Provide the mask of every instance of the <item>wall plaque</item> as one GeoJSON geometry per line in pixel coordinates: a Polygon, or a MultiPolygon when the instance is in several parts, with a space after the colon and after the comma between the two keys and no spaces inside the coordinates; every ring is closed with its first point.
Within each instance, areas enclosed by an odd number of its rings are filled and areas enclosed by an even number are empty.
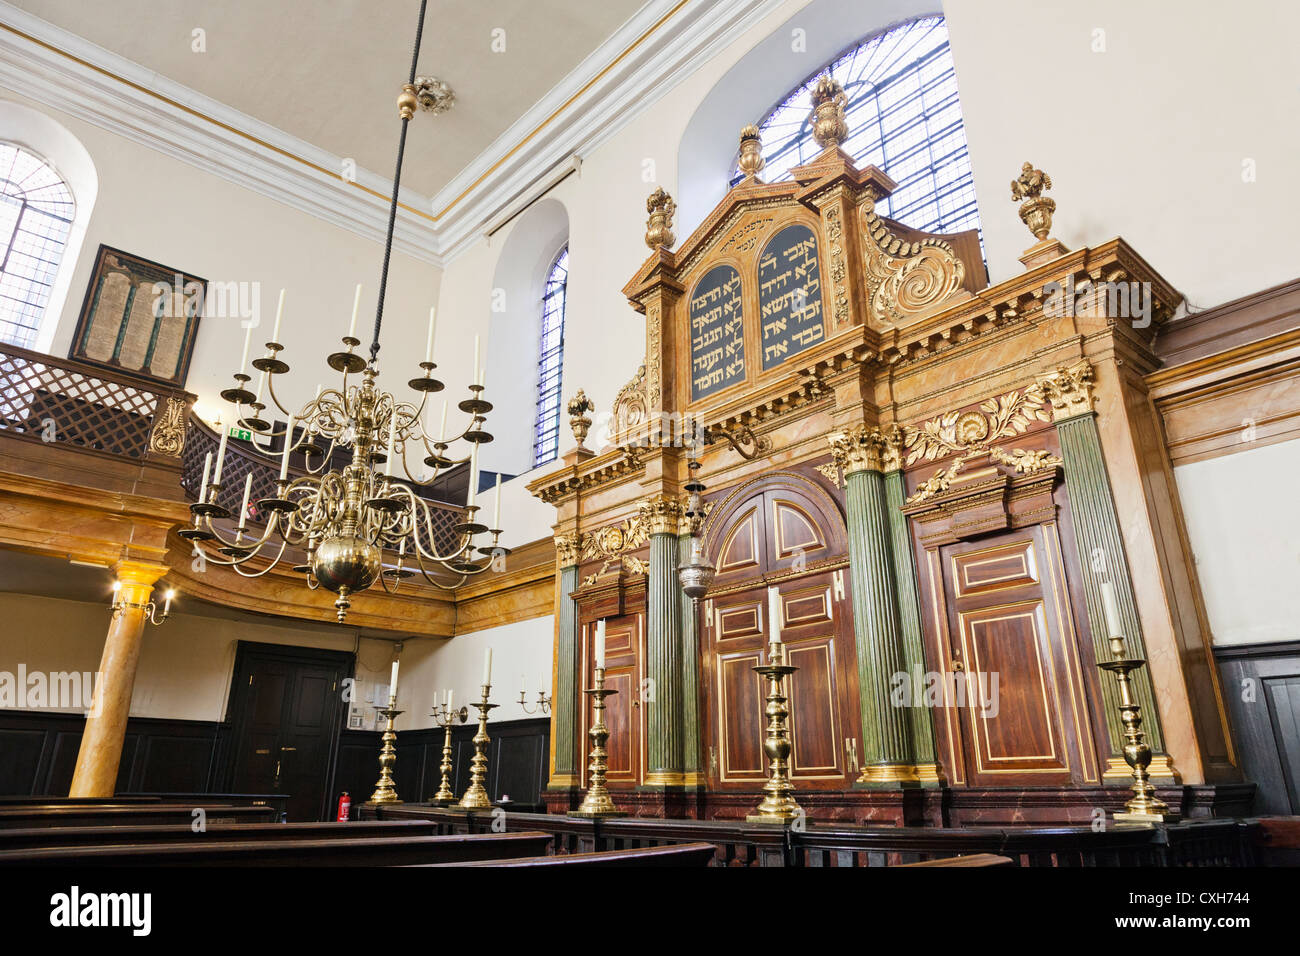
{"type": "Polygon", "coordinates": [[[824,334],[817,241],[813,230],[801,223],[782,228],[767,244],[759,260],[759,294],[762,358],[761,367],[765,371],[823,340],[824,334]]]}
{"type": "Polygon", "coordinates": [[[691,328],[692,400],[698,400],[743,380],[745,376],[741,280],[739,273],[732,265],[722,264],[708,271],[698,282],[690,299],[689,312],[691,328]]]}

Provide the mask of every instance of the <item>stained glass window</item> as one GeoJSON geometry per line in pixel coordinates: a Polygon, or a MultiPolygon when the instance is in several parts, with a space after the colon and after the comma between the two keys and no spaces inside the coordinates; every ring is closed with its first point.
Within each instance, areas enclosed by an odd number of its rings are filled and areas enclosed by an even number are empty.
{"type": "Polygon", "coordinates": [[[537,467],[552,461],[558,454],[564,337],[564,324],[566,301],[568,266],[568,250],[567,245],[558,255],[548,274],[542,300],[538,370],[537,405],[533,452],[533,466],[537,467]]]}
{"type": "Polygon", "coordinates": [[[0,341],[27,348],[34,346],[74,216],[74,201],[70,190],[55,171],[40,158],[13,144],[0,143],[0,247],[4,250],[0,264],[0,341]]]}
{"type": "MultiPolygon", "coordinates": [[[[847,98],[846,119],[851,134],[841,146],[860,167],[874,163],[898,183],[898,190],[876,205],[879,213],[921,231],[945,233],[980,227],[974,184],[945,21],[940,16],[917,19],[861,42],[806,79],[759,123],[766,165],[761,177],[770,182],[785,178],[792,167],[811,161],[822,149],[813,138],[810,122],[811,91],[818,77],[828,71],[843,85],[847,98]]],[[[732,184],[743,175],[733,167],[732,184]]]]}

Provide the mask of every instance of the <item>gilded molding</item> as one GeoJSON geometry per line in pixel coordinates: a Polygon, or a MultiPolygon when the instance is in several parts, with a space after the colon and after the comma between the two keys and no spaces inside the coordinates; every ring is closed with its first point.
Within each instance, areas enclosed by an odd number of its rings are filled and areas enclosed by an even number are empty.
{"type": "Polygon", "coordinates": [[[640,452],[634,447],[621,447],[617,457],[610,456],[592,460],[595,464],[588,463],[583,466],[586,470],[576,467],[570,467],[529,484],[528,490],[546,504],[555,504],[579,493],[590,491],[605,484],[621,480],[639,472],[644,468],[640,452]]]}
{"type": "Polygon", "coordinates": [[[1051,416],[1045,407],[1047,400],[1045,384],[1040,381],[1021,390],[1017,389],[981,403],[978,411],[952,411],[926,421],[918,427],[904,426],[904,446],[907,451],[906,464],[910,466],[920,460],[928,461],[951,454],[986,450],[994,441],[1025,433],[1034,421],[1052,421],[1051,416]]]}
{"type": "Polygon", "coordinates": [[[659,186],[648,198],[646,205],[648,216],[645,242],[652,250],[662,247],[672,247],[675,237],[671,229],[676,208],[675,202],[669,194],[659,186]]]}
{"type": "Polygon", "coordinates": [[[845,262],[843,239],[843,223],[839,201],[832,201],[830,205],[826,206],[823,214],[826,232],[829,242],[830,264],[830,275],[832,282],[833,317],[836,325],[846,325],[849,321],[849,296],[846,288],[847,268],[845,262]]]}
{"type": "Polygon", "coordinates": [[[1092,412],[1093,406],[1094,370],[1090,363],[1084,360],[1068,367],[1060,367],[1040,380],[1039,386],[1046,399],[1051,403],[1054,421],[1058,422],[1092,412]]]}
{"type": "Polygon", "coordinates": [[[657,410],[661,408],[661,306],[656,302],[648,306],[646,313],[648,334],[647,375],[647,401],[650,410],[657,410]]]}
{"type": "Polygon", "coordinates": [[[831,434],[828,439],[834,462],[846,477],[854,473],[867,470],[884,472],[901,469],[901,443],[903,439],[903,432],[895,426],[883,430],[878,427],[861,424],[831,434]]]}
{"type": "Polygon", "coordinates": [[[180,458],[184,447],[187,425],[187,403],[182,399],[175,397],[168,397],[166,406],[156,419],[150,436],[149,451],[166,457],[180,458]]]}

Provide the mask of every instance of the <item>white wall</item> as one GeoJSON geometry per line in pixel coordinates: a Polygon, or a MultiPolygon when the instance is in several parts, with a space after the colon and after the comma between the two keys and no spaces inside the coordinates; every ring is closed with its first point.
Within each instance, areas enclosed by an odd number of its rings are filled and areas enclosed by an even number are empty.
{"type": "Polygon", "coordinates": [[[1300,640],[1300,502],[1292,492],[1292,477],[1300,472],[1300,439],[1179,466],[1174,472],[1184,510],[1214,641],[1218,645],[1300,640]]]}
{"type": "MultiPolygon", "coordinates": [[[[386,640],[362,639],[358,648],[355,631],[304,622],[267,624],[211,617],[177,610],[163,625],[146,627],[130,712],[130,716],[211,721],[225,719],[238,640],[358,652],[356,702],[373,728],[373,709],[365,702],[389,683],[393,644],[386,640]]],[[[0,592],[0,619],[5,621],[4,639],[0,643],[0,670],[15,674],[22,663],[29,673],[66,671],[95,672],[99,667],[110,614],[103,604],[0,592]]],[[[402,655],[404,666],[418,676],[422,662],[432,653],[433,641],[406,641],[402,655]]],[[[413,697],[420,697],[418,683],[399,676],[399,700],[408,685],[413,697]]]]}
{"type": "MultiPolygon", "coordinates": [[[[499,705],[490,715],[491,722],[523,719],[540,715],[526,713],[518,704],[522,678],[529,706],[535,706],[539,689],[551,694],[553,619],[548,616],[487,629],[439,643],[431,653],[427,667],[433,690],[440,700],[445,689],[452,688],[454,695],[453,706],[466,705],[480,698],[485,651],[489,647],[493,652],[491,701],[499,705]]],[[[477,712],[473,706],[469,706],[470,721],[476,720],[477,712]]]]}

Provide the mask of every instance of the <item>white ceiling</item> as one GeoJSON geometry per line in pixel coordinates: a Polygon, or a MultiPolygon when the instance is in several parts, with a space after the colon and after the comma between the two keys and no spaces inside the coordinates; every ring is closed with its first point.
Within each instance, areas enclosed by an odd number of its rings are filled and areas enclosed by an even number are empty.
{"type": "MultiPolygon", "coordinates": [[[[395,99],[408,73],[420,0],[166,0],[12,0],[13,5],[208,97],[386,177],[392,177],[399,127],[395,99]],[[192,50],[194,30],[204,30],[205,53],[192,50]]],[[[418,114],[409,131],[403,182],[425,196],[434,195],[639,10],[644,0],[430,0],[417,72],[445,80],[456,93],[456,107],[443,115],[418,114]],[[491,51],[495,29],[504,30],[505,52],[491,51]]]]}

